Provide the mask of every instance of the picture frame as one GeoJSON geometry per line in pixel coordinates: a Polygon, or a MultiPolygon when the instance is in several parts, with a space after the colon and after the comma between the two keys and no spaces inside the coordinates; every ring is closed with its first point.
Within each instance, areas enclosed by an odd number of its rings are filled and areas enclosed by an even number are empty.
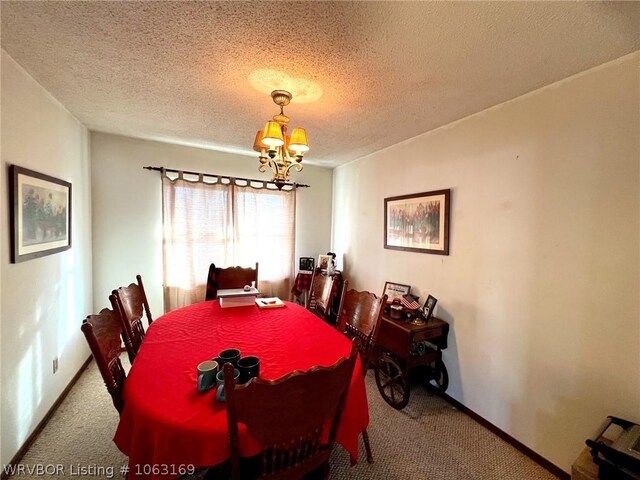
{"type": "Polygon", "coordinates": [[[300,257],[299,260],[299,273],[309,273],[309,274],[313,273],[315,265],[315,259],[312,257],[300,257]]]}
{"type": "Polygon", "coordinates": [[[10,219],[11,241],[11,263],[17,263],[64,251],[71,248],[72,183],[51,176],[11,164],[9,177],[10,181],[9,187],[11,200],[10,219]]]}
{"type": "Polygon", "coordinates": [[[427,299],[424,305],[421,310],[422,316],[426,322],[429,320],[433,314],[435,307],[437,303],[437,299],[431,295],[428,295],[427,299]]]}
{"type": "Polygon", "coordinates": [[[322,271],[326,271],[330,263],[332,262],[333,258],[331,255],[319,255],[317,264],[317,268],[318,268],[322,271]]]}
{"type": "Polygon", "coordinates": [[[384,198],[384,248],[387,249],[444,255],[449,255],[450,196],[452,190],[447,189],[413,194],[384,198]]]}
{"type": "Polygon", "coordinates": [[[404,295],[408,295],[411,290],[411,286],[387,281],[384,286],[383,295],[387,295],[387,303],[392,303],[396,299],[401,300],[404,295]]]}

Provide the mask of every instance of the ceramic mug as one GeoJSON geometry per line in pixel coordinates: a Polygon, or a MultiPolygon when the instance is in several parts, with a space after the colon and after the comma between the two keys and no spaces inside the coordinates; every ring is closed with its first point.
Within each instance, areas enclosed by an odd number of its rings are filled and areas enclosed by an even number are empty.
{"type": "Polygon", "coordinates": [[[239,383],[246,383],[252,378],[259,376],[260,361],[258,357],[252,356],[248,356],[246,357],[242,357],[237,363],[237,368],[240,372],[239,383]]]}
{"type": "Polygon", "coordinates": [[[214,361],[204,361],[198,365],[197,369],[198,373],[197,382],[197,388],[200,393],[205,392],[213,388],[216,382],[216,375],[218,371],[218,362],[214,361]]]}
{"type": "MultiPolygon", "coordinates": [[[[226,398],[224,392],[224,371],[222,368],[216,375],[216,382],[218,387],[216,395],[216,400],[223,402],[225,402],[226,398]]],[[[237,383],[240,376],[240,373],[237,367],[234,371],[234,379],[237,383]]]]}
{"type": "Polygon", "coordinates": [[[227,349],[219,353],[218,357],[214,358],[213,360],[217,361],[219,365],[220,371],[222,371],[225,364],[228,363],[232,363],[236,367],[241,355],[240,350],[236,349],[227,349]]]}

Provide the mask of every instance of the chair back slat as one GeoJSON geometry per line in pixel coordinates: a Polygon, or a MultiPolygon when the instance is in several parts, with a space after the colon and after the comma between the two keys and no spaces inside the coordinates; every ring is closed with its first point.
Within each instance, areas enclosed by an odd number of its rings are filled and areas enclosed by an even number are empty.
{"type": "Polygon", "coordinates": [[[296,371],[278,380],[273,381],[254,379],[245,385],[236,385],[233,376],[233,366],[225,365],[225,386],[233,478],[240,479],[238,423],[244,424],[248,432],[263,448],[259,464],[260,472],[253,477],[244,472],[242,478],[258,478],[289,479],[300,478],[328,461],[335,439],[336,428],[340,418],[352,376],[358,350],[352,345],[350,358],[343,358],[331,367],[314,367],[306,372],[296,371]]]}
{"type": "Polygon", "coordinates": [[[116,312],[105,308],[98,314],[89,316],[83,321],[81,329],[84,334],[102,377],[116,409],[121,412],[124,407],[124,402],[122,394],[126,378],[126,374],[120,360],[122,327],[119,316],[116,312]]]}
{"type": "Polygon", "coordinates": [[[130,362],[133,363],[144,338],[145,330],[142,319],[145,315],[149,326],[153,322],[141,276],[136,275],[137,283],[133,283],[125,287],[120,287],[112,292],[109,299],[113,309],[119,314],[123,328],[123,335],[130,362]]]}
{"type": "Polygon", "coordinates": [[[310,289],[309,310],[317,316],[325,320],[327,320],[331,312],[331,308],[335,296],[334,287],[335,277],[322,272],[316,272],[313,277],[310,289]]]}
{"type": "Polygon", "coordinates": [[[220,289],[225,289],[242,288],[246,285],[251,285],[254,281],[257,288],[258,284],[258,264],[256,261],[255,268],[232,267],[224,268],[218,268],[212,263],[209,269],[206,292],[205,296],[205,300],[213,300],[217,298],[217,291],[220,289]]]}
{"type": "Polygon", "coordinates": [[[358,291],[353,289],[346,291],[343,296],[338,322],[338,329],[345,334],[356,341],[356,344],[363,358],[363,368],[367,367],[371,349],[375,344],[383,310],[385,304],[387,299],[386,295],[379,298],[373,293],[366,291],[358,291]]]}

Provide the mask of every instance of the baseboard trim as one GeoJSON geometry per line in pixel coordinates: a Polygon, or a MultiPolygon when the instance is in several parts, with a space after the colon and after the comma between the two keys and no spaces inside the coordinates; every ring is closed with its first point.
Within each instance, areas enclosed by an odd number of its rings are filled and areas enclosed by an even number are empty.
{"type": "Polygon", "coordinates": [[[442,394],[443,398],[452,405],[465,414],[524,454],[554,475],[558,477],[562,480],[570,480],[570,474],[543,457],[507,433],[461,403],[447,394],[442,394]]]}
{"type": "MultiPolygon", "coordinates": [[[[35,429],[24,442],[22,446],[10,461],[10,464],[14,465],[20,463],[22,459],[46,425],[55,412],[67,396],[82,374],[89,365],[94,356],[90,355],[80,368],[48,411],[43,418],[38,424],[35,429]]],[[[0,480],[5,480],[9,475],[3,470],[0,480]]]]}

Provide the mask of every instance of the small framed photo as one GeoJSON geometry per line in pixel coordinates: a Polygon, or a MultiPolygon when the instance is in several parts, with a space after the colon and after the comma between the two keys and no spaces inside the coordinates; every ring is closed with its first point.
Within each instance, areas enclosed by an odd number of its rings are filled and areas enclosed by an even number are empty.
{"type": "Polygon", "coordinates": [[[384,286],[383,295],[387,295],[387,302],[392,303],[394,299],[402,300],[403,296],[408,295],[411,289],[411,286],[387,281],[384,286]]]}
{"type": "Polygon", "coordinates": [[[317,265],[319,269],[323,271],[327,270],[328,267],[333,258],[331,255],[319,255],[318,259],[318,263],[317,265]]]}
{"type": "Polygon", "coordinates": [[[10,171],[11,182],[10,189],[12,205],[10,212],[11,244],[11,262],[16,263],[64,251],[71,248],[71,183],[37,172],[11,164],[10,171]]]}
{"type": "Polygon", "coordinates": [[[315,259],[312,257],[300,257],[299,262],[299,273],[306,273],[310,274],[313,273],[315,264],[315,259]]]}
{"type": "Polygon", "coordinates": [[[437,302],[436,298],[430,295],[428,295],[428,297],[422,309],[422,315],[425,321],[429,320],[433,314],[437,302]]]}

